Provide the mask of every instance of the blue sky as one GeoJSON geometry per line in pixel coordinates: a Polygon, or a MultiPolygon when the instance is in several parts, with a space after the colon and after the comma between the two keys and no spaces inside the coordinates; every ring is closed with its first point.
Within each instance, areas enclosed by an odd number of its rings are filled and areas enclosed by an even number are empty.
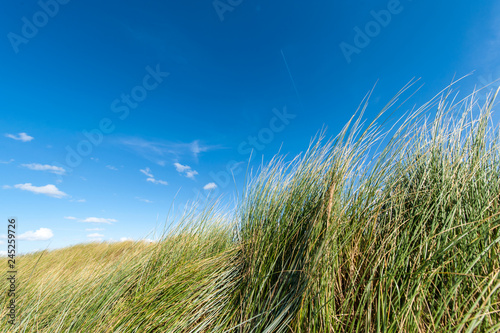
{"type": "MultiPolygon", "coordinates": [[[[496,1],[473,2],[408,0],[370,1],[276,1],[271,3],[252,0],[188,1],[94,1],[42,0],[4,3],[1,15],[0,70],[0,186],[2,218],[17,217],[21,252],[60,247],[88,241],[152,238],[151,231],[162,227],[174,202],[173,211],[198,197],[223,195],[229,202],[243,187],[247,164],[254,168],[278,152],[293,156],[307,148],[310,139],[324,126],[328,135],[334,136],[351,116],[366,93],[378,82],[366,116],[373,117],[398,90],[415,76],[424,85],[413,101],[417,103],[427,100],[457,77],[472,73],[456,87],[463,91],[483,86],[500,77],[500,4],[496,1]]],[[[0,239],[0,250],[6,250],[5,240],[0,239]]]]}

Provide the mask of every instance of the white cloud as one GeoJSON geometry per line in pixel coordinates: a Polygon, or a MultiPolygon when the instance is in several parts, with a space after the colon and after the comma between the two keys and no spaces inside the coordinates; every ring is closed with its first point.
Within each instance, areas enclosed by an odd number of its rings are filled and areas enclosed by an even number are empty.
{"type": "Polygon", "coordinates": [[[11,159],[8,161],[0,161],[0,164],[9,164],[15,161],[13,160],[15,159],[11,159]]]}
{"type": "Polygon", "coordinates": [[[182,174],[186,177],[194,180],[194,176],[197,175],[198,175],[198,172],[196,170],[192,170],[192,168],[191,167],[187,165],[183,165],[179,163],[175,162],[174,165],[177,171],[182,174]]]}
{"type": "Polygon", "coordinates": [[[72,216],[65,216],[64,219],[73,220],[77,220],[77,218],[72,216]]]}
{"type": "Polygon", "coordinates": [[[141,172],[147,176],[148,177],[153,177],[153,176],[149,167],[144,168],[146,169],[140,169],[140,173],[141,172]]]}
{"type": "Polygon", "coordinates": [[[115,167],[111,165],[106,165],[106,169],[107,168],[111,170],[116,171],[119,170],[115,167]]]}
{"type": "Polygon", "coordinates": [[[138,170],[148,177],[146,180],[147,182],[151,182],[155,184],[167,185],[169,184],[165,181],[157,179],[155,179],[149,167],[147,167],[144,169],[143,169],[138,170]]]}
{"type": "Polygon", "coordinates": [[[211,183],[207,183],[203,188],[205,190],[212,190],[218,187],[217,186],[214,182],[209,182],[211,183]]]}
{"type": "Polygon", "coordinates": [[[2,188],[5,189],[10,189],[13,187],[8,185],[3,185],[2,188]]]}
{"type": "Polygon", "coordinates": [[[35,241],[42,241],[47,240],[53,237],[53,233],[51,229],[45,228],[41,228],[37,230],[33,232],[34,231],[28,231],[18,236],[18,239],[22,240],[35,241]]]}
{"type": "Polygon", "coordinates": [[[175,162],[174,165],[177,171],[181,173],[183,172],[191,169],[191,167],[186,165],[183,165],[179,163],[175,162]]]}
{"type": "Polygon", "coordinates": [[[34,186],[30,183],[26,183],[24,184],[20,184],[14,185],[15,188],[27,191],[29,191],[36,194],[42,194],[56,198],[61,198],[67,196],[67,194],[61,191],[54,185],[50,184],[43,186],[34,186]]]}
{"type": "Polygon", "coordinates": [[[192,179],[194,179],[194,176],[199,174],[198,173],[198,172],[194,170],[190,170],[192,171],[187,171],[186,173],[186,177],[192,179]]]}
{"type": "Polygon", "coordinates": [[[117,222],[117,220],[116,219],[102,218],[93,217],[89,217],[85,219],[80,222],[89,223],[101,223],[110,224],[113,222],[117,222]]]}
{"type": "Polygon", "coordinates": [[[106,229],[103,228],[89,228],[85,229],[85,231],[102,231],[106,229]]]}
{"type": "Polygon", "coordinates": [[[90,159],[96,162],[100,161],[99,160],[99,158],[94,157],[90,157],[90,159]]]}
{"type": "Polygon", "coordinates": [[[155,184],[168,185],[168,183],[167,182],[162,180],[158,180],[154,178],[147,178],[146,181],[151,182],[155,184]]]}
{"type": "Polygon", "coordinates": [[[133,239],[131,238],[125,237],[121,237],[120,240],[120,242],[129,241],[133,241],[133,239]]]}
{"type": "Polygon", "coordinates": [[[4,241],[0,241],[0,244],[4,244],[5,242],[4,241]]]}
{"type": "Polygon", "coordinates": [[[22,164],[21,166],[25,167],[32,170],[43,171],[47,171],[58,175],[62,175],[65,174],[66,170],[64,168],[46,164],[44,165],[36,163],[32,163],[30,164],[22,164]]]}
{"type": "Polygon", "coordinates": [[[137,200],[148,203],[153,203],[153,201],[146,199],[138,197],[136,197],[137,200]]]}
{"type": "Polygon", "coordinates": [[[86,199],[71,199],[70,202],[75,202],[82,203],[86,202],[86,199]]]}
{"type": "Polygon", "coordinates": [[[15,140],[21,141],[24,142],[28,142],[34,139],[34,138],[30,136],[23,132],[21,133],[16,134],[18,135],[9,134],[5,134],[6,137],[11,138],[15,140]]]}
{"type": "Polygon", "coordinates": [[[1,250],[0,253],[0,257],[6,257],[7,255],[7,251],[3,250],[1,250]]]}
{"type": "Polygon", "coordinates": [[[104,237],[104,235],[97,233],[93,233],[86,236],[89,238],[100,238],[104,237]]]}

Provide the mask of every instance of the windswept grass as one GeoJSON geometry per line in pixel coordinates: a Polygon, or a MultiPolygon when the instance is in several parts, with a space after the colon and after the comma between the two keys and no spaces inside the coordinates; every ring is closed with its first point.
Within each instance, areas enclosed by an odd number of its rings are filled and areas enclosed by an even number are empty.
{"type": "MultiPolygon", "coordinates": [[[[411,109],[389,130],[382,119],[396,107],[408,87],[404,87],[370,124],[363,124],[363,113],[368,104],[368,96],[354,117],[334,139],[327,141],[321,133],[305,153],[289,161],[279,155],[252,177],[235,211],[223,215],[215,204],[201,211],[193,209],[183,216],[178,227],[153,245],[140,242],[82,245],[60,250],[19,257],[18,318],[15,328],[1,320],[2,332],[371,332],[500,332],[500,145],[498,128],[492,124],[491,114],[496,95],[490,97],[485,105],[478,105],[475,94],[457,102],[447,90],[421,107],[411,109]]],[[[2,285],[3,300],[7,300],[6,287],[2,285]]],[[[1,314],[4,318],[7,312],[3,307],[1,314]]]]}

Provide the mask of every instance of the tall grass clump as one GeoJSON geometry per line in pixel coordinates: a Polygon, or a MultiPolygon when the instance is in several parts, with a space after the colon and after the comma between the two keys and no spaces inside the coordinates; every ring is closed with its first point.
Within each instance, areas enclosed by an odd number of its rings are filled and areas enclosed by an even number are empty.
{"type": "Polygon", "coordinates": [[[405,86],[369,124],[362,121],[369,102],[369,94],[357,112],[336,137],[327,141],[323,131],[312,141],[308,150],[292,159],[276,156],[252,177],[233,212],[213,204],[202,210],[189,209],[176,227],[155,244],[129,243],[84,245],[20,258],[20,271],[33,273],[20,275],[17,326],[11,327],[2,321],[0,328],[8,332],[324,332],[500,332],[500,134],[492,119],[496,93],[480,106],[474,93],[461,101],[447,89],[420,107],[413,107],[397,119],[392,115],[403,109],[402,97],[411,86],[405,86]]]}
{"type": "Polygon", "coordinates": [[[289,162],[277,158],[265,166],[249,186],[241,205],[239,227],[243,277],[235,297],[240,316],[235,324],[238,332],[403,332],[496,331],[500,330],[499,315],[499,232],[500,156],[499,133],[491,123],[491,112],[496,95],[491,97],[486,105],[478,106],[474,95],[457,102],[446,92],[419,108],[412,109],[389,132],[377,123],[398,101],[406,86],[384,109],[373,122],[365,126],[359,122],[368,102],[363,104],[357,121],[351,120],[335,139],[322,144],[322,139],[316,140],[305,154],[289,162]],[[385,148],[377,149],[382,142],[385,148]]]}

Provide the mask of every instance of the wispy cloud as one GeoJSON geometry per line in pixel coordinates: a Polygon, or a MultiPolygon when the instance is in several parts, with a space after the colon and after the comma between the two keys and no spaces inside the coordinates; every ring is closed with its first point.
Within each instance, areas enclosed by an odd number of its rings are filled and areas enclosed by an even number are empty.
{"type": "Polygon", "coordinates": [[[103,234],[95,233],[91,233],[93,234],[88,234],[87,237],[95,240],[99,240],[103,237],[105,236],[103,234]]]}
{"type": "Polygon", "coordinates": [[[106,169],[107,168],[114,171],[118,171],[119,170],[115,167],[111,165],[106,165],[106,169]]]}
{"type": "Polygon", "coordinates": [[[193,156],[196,160],[201,153],[219,149],[223,149],[223,147],[219,145],[206,145],[197,140],[188,143],[176,142],[178,143],[157,140],[155,141],[150,141],[136,137],[130,137],[126,138],[117,139],[116,144],[123,146],[133,151],[143,157],[155,163],[160,165],[164,164],[164,157],[169,156],[174,159],[179,159],[183,156],[193,156]]]}
{"type": "Polygon", "coordinates": [[[20,133],[16,134],[18,135],[10,134],[6,133],[5,136],[12,139],[24,142],[28,142],[34,139],[33,137],[28,135],[24,132],[20,133]]]}
{"type": "MultiPolygon", "coordinates": [[[[51,197],[58,198],[62,198],[68,196],[67,194],[59,190],[55,185],[51,184],[50,184],[43,186],[34,186],[30,183],[26,183],[24,184],[20,184],[14,185],[14,188],[31,192],[37,194],[43,194],[51,197]]],[[[11,186],[5,185],[4,184],[3,188],[12,188],[11,186]]]]}
{"type": "Polygon", "coordinates": [[[140,173],[141,172],[147,176],[148,177],[153,177],[153,173],[152,175],[151,171],[149,167],[144,168],[146,169],[140,169],[140,173]]]}
{"type": "Polygon", "coordinates": [[[168,185],[168,182],[161,180],[153,178],[147,178],[146,180],[147,182],[151,182],[155,184],[168,185]]]}
{"type": "Polygon", "coordinates": [[[179,173],[184,175],[186,177],[192,179],[194,179],[195,176],[199,174],[198,173],[197,171],[192,169],[191,167],[187,165],[183,165],[179,163],[175,162],[174,165],[176,169],[179,173]]]}
{"type": "Polygon", "coordinates": [[[138,197],[136,197],[137,200],[148,203],[153,203],[153,201],[146,199],[138,197]]]}
{"type": "Polygon", "coordinates": [[[97,223],[112,224],[113,222],[117,222],[117,220],[115,219],[107,218],[89,217],[87,218],[81,221],[81,222],[88,223],[97,223]]]}
{"type": "Polygon", "coordinates": [[[32,164],[21,164],[21,166],[22,166],[29,169],[39,171],[45,171],[56,174],[61,175],[65,174],[66,170],[64,168],[52,165],[35,163],[30,163],[32,164]]]}
{"type": "Polygon", "coordinates": [[[133,239],[131,238],[125,237],[121,237],[120,240],[120,242],[129,241],[133,241],[133,239]]]}
{"type": "Polygon", "coordinates": [[[197,158],[199,153],[205,152],[218,148],[220,148],[220,146],[207,146],[202,144],[201,145],[199,140],[195,140],[189,144],[189,148],[192,154],[197,158]]]}
{"type": "Polygon", "coordinates": [[[18,236],[18,239],[22,240],[33,241],[42,241],[47,240],[53,237],[53,233],[51,229],[45,228],[41,228],[35,231],[28,231],[18,236]]]}
{"type": "Polygon", "coordinates": [[[152,173],[150,168],[148,167],[144,168],[146,169],[140,169],[139,171],[148,177],[146,180],[147,182],[151,182],[155,184],[168,185],[168,182],[161,180],[155,178],[152,173]]]}
{"type": "Polygon", "coordinates": [[[106,229],[103,228],[87,228],[89,229],[85,229],[85,231],[102,231],[106,229]]]}
{"type": "Polygon", "coordinates": [[[15,159],[11,159],[8,161],[0,161],[0,164],[9,164],[15,161],[13,160],[15,159]]]}
{"type": "Polygon", "coordinates": [[[217,186],[214,182],[209,182],[211,183],[207,183],[203,188],[205,190],[212,190],[218,187],[217,186]]]}
{"type": "MultiPolygon", "coordinates": [[[[115,219],[101,218],[94,217],[90,217],[83,219],[79,219],[75,217],[71,216],[65,216],[64,219],[73,220],[79,220],[80,222],[89,223],[101,223],[110,224],[113,222],[117,222],[117,220],[115,219]]],[[[96,231],[105,230],[102,228],[91,228],[87,229],[84,230],[88,231],[96,231]]]]}

